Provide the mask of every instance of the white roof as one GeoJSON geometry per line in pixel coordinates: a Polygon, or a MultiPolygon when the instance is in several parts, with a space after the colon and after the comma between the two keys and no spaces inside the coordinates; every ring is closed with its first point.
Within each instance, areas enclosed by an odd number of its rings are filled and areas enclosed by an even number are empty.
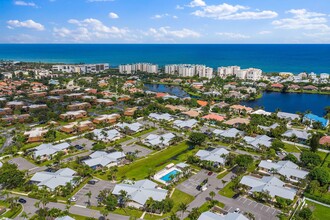
{"type": "Polygon", "coordinates": [[[191,128],[195,126],[198,122],[198,121],[194,119],[189,119],[191,120],[182,121],[184,120],[176,120],[172,123],[176,126],[180,128],[191,128]]]}
{"type": "Polygon", "coordinates": [[[92,167],[100,165],[103,166],[107,166],[108,164],[116,162],[120,159],[125,157],[126,156],[125,153],[121,152],[117,152],[107,153],[103,151],[97,151],[88,156],[91,158],[83,161],[86,165],[92,167]]]}
{"type": "Polygon", "coordinates": [[[134,132],[136,132],[140,130],[143,126],[143,125],[137,122],[129,124],[130,123],[125,123],[126,122],[122,123],[118,123],[115,125],[122,129],[125,129],[125,127],[128,127],[128,129],[134,132]]]}
{"type": "Polygon", "coordinates": [[[267,112],[267,111],[260,109],[259,109],[255,111],[250,114],[264,115],[267,116],[271,115],[271,112],[267,112]]]}
{"type": "Polygon", "coordinates": [[[257,126],[263,130],[268,131],[270,131],[272,129],[274,129],[280,125],[277,123],[272,124],[274,125],[268,126],[263,126],[259,125],[257,126]]]}
{"type": "Polygon", "coordinates": [[[34,154],[35,157],[46,155],[52,155],[56,153],[65,149],[69,148],[70,144],[66,143],[68,142],[64,142],[59,144],[54,145],[49,143],[47,144],[42,144],[37,147],[33,148],[35,149],[34,154]]]}
{"type": "Polygon", "coordinates": [[[69,216],[65,216],[61,217],[58,217],[54,220],[75,220],[75,219],[69,216]]]}
{"type": "Polygon", "coordinates": [[[161,201],[165,199],[167,195],[167,190],[156,188],[157,184],[149,180],[146,179],[144,180],[137,181],[131,184],[121,183],[123,184],[117,184],[114,188],[112,194],[116,195],[120,195],[120,190],[126,191],[129,196],[130,200],[131,200],[138,203],[142,205],[146,204],[145,203],[150,197],[157,201],[161,201]]]}
{"type": "Polygon", "coordinates": [[[146,137],[144,141],[146,143],[148,143],[153,146],[161,144],[166,145],[170,144],[168,143],[176,136],[172,133],[165,133],[167,134],[159,135],[155,134],[151,134],[146,137]]]}
{"type": "Polygon", "coordinates": [[[60,186],[65,186],[66,184],[67,183],[72,182],[74,177],[75,171],[69,168],[63,168],[65,169],[61,169],[53,173],[51,172],[39,172],[35,173],[31,179],[31,181],[38,182],[38,186],[45,186],[53,190],[57,187],[60,186]]]}
{"type": "Polygon", "coordinates": [[[200,158],[202,160],[206,161],[210,161],[219,163],[224,164],[225,162],[225,158],[222,157],[222,155],[226,155],[229,154],[229,151],[224,148],[216,148],[211,151],[203,150],[199,150],[196,154],[196,156],[200,158]]]}
{"type": "Polygon", "coordinates": [[[295,136],[299,139],[306,140],[309,138],[310,134],[304,130],[300,130],[292,129],[293,130],[288,130],[283,134],[282,135],[282,136],[290,138],[294,136],[295,136]]]}
{"type": "Polygon", "coordinates": [[[280,161],[276,163],[267,161],[266,160],[262,160],[259,165],[259,167],[264,168],[269,170],[273,168],[277,170],[277,174],[278,173],[288,178],[295,177],[302,179],[304,179],[308,174],[308,172],[299,169],[299,166],[294,163],[290,161],[280,161]]]}
{"type": "Polygon", "coordinates": [[[199,220],[249,220],[243,214],[235,213],[228,213],[227,215],[223,215],[212,213],[214,212],[206,211],[208,212],[203,212],[198,219],[199,220]]]}
{"type": "Polygon", "coordinates": [[[110,141],[121,136],[119,132],[115,129],[107,130],[103,130],[104,132],[103,131],[102,133],[102,129],[95,129],[93,132],[97,139],[98,140],[108,140],[110,141]],[[103,133],[105,132],[105,136],[103,133]]]}
{"type": "MultiPolygon", "coordinates": [[[[241,134],[245,133],[235,128],[230,128],[232,129],[225,130],[222,132],[217,134],[220,136],[227,138],[234,138],[238,135],[243,135],[241,134]]],[[[222,131],[220,130],[216,131],[218,132],[222,131]]]]}
{"type": "Polygon", "coordinates": [[[258,149],[261,147],[259,146],[271,147],[271,143],[272,138],[271,138],[266,135],[259,135],[255,137],[246,136],[243,138],[247,144],[253,146],[253,147],[258,149]]]}
{"type": "Polygon", "coordinates": [[[297,114],[290,113],[284,112],[278,112],[277,115],[277,117],[284,119],[291,120],[298,119],[301,117],[297,114]]]}
{"type": "Polygon", "coordinates": [[[152,118],[156,120],[164,120],[168,121],[172,120],[172,115],[171,115],[167,113],[161,114],[153,113],[152,113],[148,115],[150,116],[148,117],[152,118]]]}
{"type": "Polygon", "coordinates": [[[289,188],[285,187],[285,183],[278,179],[278,178],[271,176],[264,176],[264,177],[260,179],[252,176],[245,176],[241,179],[240,183],[247,186],[251,187],[250,192],[269,192],[269,196],[273,197],[277,196],[288,199],[293,200],[296,194],[296,190],[289,188]]]}

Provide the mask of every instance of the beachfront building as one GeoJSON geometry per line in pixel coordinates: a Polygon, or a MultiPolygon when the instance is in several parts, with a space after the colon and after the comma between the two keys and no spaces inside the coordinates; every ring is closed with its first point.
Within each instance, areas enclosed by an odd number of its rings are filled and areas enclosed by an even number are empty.
{"type": "Polygon", "coordinates": [[[288,180],[292,182],[298,182],[306,178],[308,174],[308,172],[300,169],[299,166],[294,163],[290,161],[282,161],[274,162],[267,160],[263,160],[259,163],[258,167],[260,172],[265,172],[263,173],[272,174],[277,173],[283,176],[288,180]]]}
{"type": "Polygon", "coordinates": [[[191,77],[195,76],[204,77],[209,79],[213,78],[213,68],[207,67],[204,65],[183,64],[182,64],[173,64],[169,65],[165,65],[165,73],[168,74],[174,75],[178,75],[182,77],[191,77]]]}
{"type": "Polygon", "coordinates": [[[316,115],[310,113],[305,115],[304,114],[303,121],[304,122],[309,122],[311,127],[313,126],[313,123],[320,123],[324,128],[328,126],[329,124],[329,120],[326,119],[322,117],[320,117],[316,115]]]}
{"type": "Polygon", "coordinates": [[[95,152],[89,155],[89,159],[83,161],[83,163],[84,163],[93,169],[98,169],[98,168],[116,166],[120,164],[125,158],[126,157],[125,153],[121,152],[113,152],[109,153],[102,151],[95,151],[95,152]]]}
{"type": "Polygon", "coordinates": [[[248,80],[257,81],[261,79],[262,75],[262,70],[260,69],[253,68],[250,68],[246,69],[242,69],[236,73],[235,77],[243,80],[247,79],[248,80]]]}
{"type": "Polygon", "coordinates": [[[213,162],[214,166],[224,166],[226,157],[229,153],[229,151],[224,148],[216,148],[210,151],[208,150],[200,150],[196,153],[195,157],[196,156],[202,161],[206,161],[213,162]]]}
{"type": "Polygon", "coordinates": [[[214,213],[210,211],[205,211],[207,212],[203,212],[198,219],[199,220],[250,220],[242,214],[238,213],[230,213],[224,214],[214,213]]]}
{"type": "Polygon", "coordinates": [[[285,183],[280,180],[276,177],[272,176],[265,176],[261,178],[259,178],[252,176],[244,176],[239,183],[248,187],[249,187],[249,192],[252,196],[254,192],[260,192],[267,193],[270,195],[272,199],[275,199],[275,196],[291,200],[293,201],[297,191],[291,188],[287,187],[285,183]]]}
{"type": "Polygon", "coordinates": [[[164,148],[169,146],[174,141],[175,135],[172,133],[166,133],[161,135],[155,134],[150,134],[141,142],[146,145],[155,148],[164,148]]]}
{"type": "Polygon", "coordinates": [[[39,187],[45,187],[51,191],[53,191],[58,187],[62,186],[66,186],[66,184],[70,183],[74,186],[79,182],[75,180],[75,176],[73,176],[77,173],[73,170],[69,168],[65,168],[59,170],[55,172],[45,172],[47,171],[39,172],[35,173],[31,179],[30,180],[31,183],[35,184],[39,187]]]}
{"type": "Polygon", "coordinates": [[[73,73],[83,73],[81,74],[90,73],[96,73],[110,69],[109,68],[109,64],[107,63],[101,63],[97,64],[92,64],[66,65],[54,65],[52,66],[52,70],[56,72],[73,73]]]}
{"type": "Polygon", "coordinates": [[[156,201],[161,201],[165,199],[167,195],[168,191],[157,186],[159,185],[149,180],[145,179],[146,180],[132,181],[124,181],[126,182],[120,184],[116,184],[112,192],[112,194],[117,196],[119,197],[121,193],[121,191],[123,191],[127,192],[127,195],[129,199],[128,206],[133,207],[138,209],[143,208],[146,202],[149,198],[151,198],[156,201]]]}
{"type": "Polygon", "coordinates": [[[230,66],[226,67],[218,67],[217,72],[218,76],[222,77],[220,78],[225,78],[229,76],[236,76],[240,70],[240,67],[238,66],[230,66]]]}
{"type": "Polygon", "coordinates": [[[48,143],[42,144],[37,147],[33,148],[33,152],[32,155],[35,160],[39,160],[41,161],[50,159],[59,152],[62,151],[65,153],[67,153],[69,149],[70,145],[70,144],[66,142],[62,142],[64,143],[61,143],[54,145],[50,143],[48,143]]]}
{"type": "Polygon", "coordinates": [[[149,63],[138,63],[134,64],[129,64],[119,65],[119,72],[123,74],[130,74],[139,72],[154,73],[158,73],[158,65],[153,64],[149,63]]]}

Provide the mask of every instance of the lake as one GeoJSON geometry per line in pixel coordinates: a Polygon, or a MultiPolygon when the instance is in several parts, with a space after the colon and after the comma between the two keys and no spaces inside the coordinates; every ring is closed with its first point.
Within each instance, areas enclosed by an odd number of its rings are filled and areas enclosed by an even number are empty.
{"type": "MultiPolygon", "coordinates": [[[[321,116],[325,115],[325,107],[330,105],[330,95],[311,94],[291,93],[282,93],[268,92],[264,92],[262,98],[258,99],[254,101],[244,101],[240,104],[252,107],[264,107],[265,110],[273,112],[279,109],[282,111],[293,113],[300,112],[304,112],[309,110],[313,113],[321,116]]],[[[174,95],[181,98],[188,97],[192,97],[187,93],[179,86],[174,86],[159,84],[144,84],[145,88],[150,91],[159,92],[169,93],[170,95],[174,95]]]]}
{"type": "Polygon", "coordinates": [[[245,101],[240,103],[242,104],[251,107],[263,106],[265,110],[273,112],[277,109],[279,109],[282,111],[294,113],[299,112],[304,112],[308,110],[317,115],[322,116],[326,115],[324,110],[326,106],[330,106],[330,95],[311,94],[291,93],[286,93],[264,92],[262,98],[254,101],[245,101]]]}

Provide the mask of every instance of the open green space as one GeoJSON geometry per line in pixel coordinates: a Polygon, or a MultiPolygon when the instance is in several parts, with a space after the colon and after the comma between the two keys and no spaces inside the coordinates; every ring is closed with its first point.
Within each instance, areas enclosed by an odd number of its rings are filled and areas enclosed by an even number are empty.
{"type": "Polygon", "coordinates": [[[117,177],[120,178],[125,177],[129,179],[133,179],[133,178],[137,180],[147,178],[149,174],[158,170],[159,170],[168,163],[177,161],[178,157],[183,153],[187,151],[189,147],[184,141],[180,143],[170,147],[164,150],[135,161],[131,164],[120,167],[118,169],[117,177]]]}
{"type": "Polygon", "coordinates": [[[300,153],[301,151],[299,148],[291,144],[285,143],[284,148],[285,151],[293,153],[300,153]]]}
{"type": "Polygon", "coordinates": [[[313,210],[313,214],[315,219],[317,220],[321,220],[330,219],[330,208],[325,206],[314,203],[310,201],[306,201],[310,209],[313,210]]]}
{"type": "Polygon", "coordinates": [[[226,197],[231,198],[236,194],[233,190],[232,187],[233,185],[234,187],[234,183],[233,182],[229,182],[224,188],[219,191],[219,194],[226,197]]]}
{"type": "Polygon", "coordinates": [[[139,137],[146,134],[156,130],[156,128],[151,128],[146,130],[133,134],[132,137],[139,137]]]}

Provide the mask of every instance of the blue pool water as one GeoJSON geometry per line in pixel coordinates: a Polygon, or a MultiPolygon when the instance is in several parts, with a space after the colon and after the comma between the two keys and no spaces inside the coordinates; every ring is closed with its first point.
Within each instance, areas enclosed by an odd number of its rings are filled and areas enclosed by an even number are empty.
{"type": "Polygon", "coordinates": [[[173,175],[175,175],[180,172],[178,170],[174,170],[168,173],[162,177],[160,179],[166,182],[170,182],[172,180],[171,177],[173,175]]]}

